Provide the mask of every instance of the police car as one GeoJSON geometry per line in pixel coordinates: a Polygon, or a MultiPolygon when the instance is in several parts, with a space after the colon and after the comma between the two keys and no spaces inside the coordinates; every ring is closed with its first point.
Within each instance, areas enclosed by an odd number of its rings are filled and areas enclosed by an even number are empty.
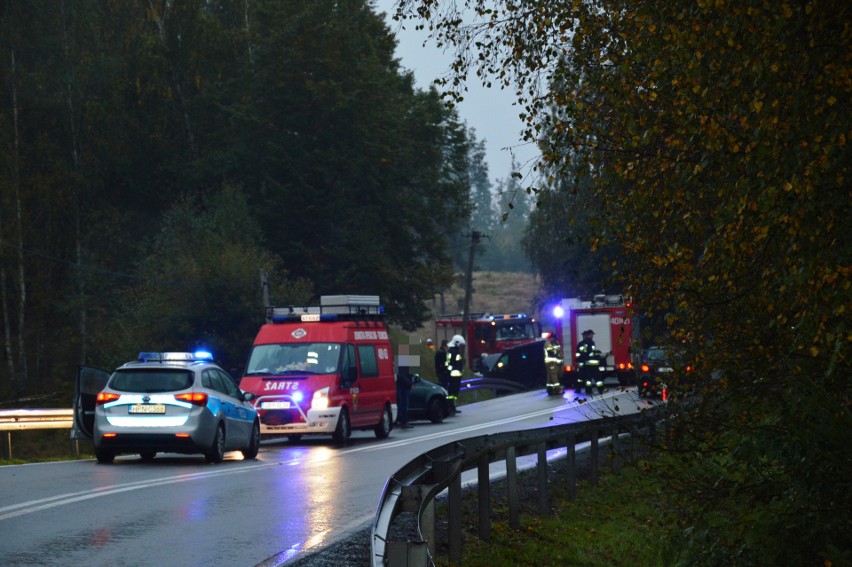
{"type": "Polygon", "coordinates": [[[122,365],[111,374],[96,369],[84,367],[79,371],[74,406],[75,421],[72,438],[93,440],[97,462],[110,464],[119,453],[138,453],[143,460],[151,460],[160,452],[203,454],[208,462],[216,463],[223,460],[226,451],[240,451],[246,460],[257,457],[260,444],[260,423],[257,413],[250,402],[254,396],[239,389],[234,380],[221,368],[212,362],[212,354],[204,352],[141,352],[137,360],[122,365]]]}

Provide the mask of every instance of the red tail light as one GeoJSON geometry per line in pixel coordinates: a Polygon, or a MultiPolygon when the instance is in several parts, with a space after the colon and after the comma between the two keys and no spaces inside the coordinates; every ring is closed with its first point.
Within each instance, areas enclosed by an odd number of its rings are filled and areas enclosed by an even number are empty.
{"type": "Polygon", "coordinates": [[[641,371],[644,372],[649,372],[650,370],[650,366],[646,364],[642,364],[641,367],[641,371]]]}
{"type": "Polygon", "coordinates": [[[120,396],[119,394],[104,392],[100,392],[97,396],[96,401],[96,405],[100,405],[117,400],[120,396]]]}
{"type": "Polygon", "coordinates": [[[174,395],[175,399],[191,403],[192,404],[200,406],[204,406],[207,404],[208,396],[206,393],[200,392],[192,392],[188,393],[174,395]]]}
{"type": "Polygon", "coordinates": [[[664,388],[662,391],[662,400],[665,401],[667,400],[668,396],[668,390],[664,388]]]}
{"type": "Polygon", "coordinates": [[[687,365],[685,369],[687,371],[685,372],[690,372],[694,369],[693,366],[687,365]]]}
{"type": "Polygon", "coordinates": [[[571,372],[572,370],[572,366],[570,365],[565,365],[564,369],[566,373],[567,372],[571,372]]]}

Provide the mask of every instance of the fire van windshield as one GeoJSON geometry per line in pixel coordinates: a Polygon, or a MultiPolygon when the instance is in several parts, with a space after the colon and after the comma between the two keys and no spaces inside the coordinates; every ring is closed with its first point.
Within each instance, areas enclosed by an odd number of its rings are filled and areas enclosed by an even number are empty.
{"type": "Polygon", "coordinates": [[[287,343],[283,344],[258,345],[253,348],[247,368],[246,375],[280,375],[294,373],[326,374],[339,372],[340,362],[341,345],[337,343],[287,343]]]}

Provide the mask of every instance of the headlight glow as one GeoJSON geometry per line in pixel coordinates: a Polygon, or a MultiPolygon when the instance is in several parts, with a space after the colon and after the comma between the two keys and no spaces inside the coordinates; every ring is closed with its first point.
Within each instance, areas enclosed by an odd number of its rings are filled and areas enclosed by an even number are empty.
{"type": "Polygon", "coordinates": [[[329,388],[327,387],[314,392],[311,403],[311,409],[316,410],[326,410],[329,406],[329,397],[328,399],[329,388]]]}

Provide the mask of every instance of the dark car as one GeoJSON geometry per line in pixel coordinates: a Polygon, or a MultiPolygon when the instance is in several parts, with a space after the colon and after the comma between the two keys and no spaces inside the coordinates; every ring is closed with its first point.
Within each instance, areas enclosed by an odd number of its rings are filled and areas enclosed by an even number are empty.
{"type": "Polygon", "coordinates": [[[484,359],[486,368],[484,373],[485,377],[502,379],[516,382],[525,389],[531,390],[548,387],[548,369],[546,357],[546,347],[549,343],[544,339],[538,339],[532,342],[516,346],[509,349],[497,356],[484,359]]]}
{"type": "Polygon", "coordinates": [[[641,397],[658,397],[667,398],[672,388],[676,385],[687,385],[695,366],[684,362],[684,356],[678,353],[673,353],[668,349],[662,347],[654,346],[645,350],[639,373],[638,392],[641,397]]]}
{"type": "Polygon", "coordinates": [[[441,386],[425,379],[418,374],[412,375],[413,385],[410,396],[408,415],[410,420],[428,420],[434,423],[440,423],[450,414],[452,407],[447,398],[449,392],[441,386]]]}
{"type": "Polygon", "coordinates": [[[255,459],[260,447],[260,426],[258,416],[250,401],[255,396],[240,390],[231,376],[213,362],[209,353],[160,352],[142,352],[136,361],[125,363],[111,374],[91,368],[80,368],[74,405],[74,438],[92,439],[98,463],[111,463],[119,453],[138,453],[144,461],[153,459],[158,452],[189,453],[202,453],[208,462],[222,462],[226,451],[240,451],[245,459],[255,459]]]}

